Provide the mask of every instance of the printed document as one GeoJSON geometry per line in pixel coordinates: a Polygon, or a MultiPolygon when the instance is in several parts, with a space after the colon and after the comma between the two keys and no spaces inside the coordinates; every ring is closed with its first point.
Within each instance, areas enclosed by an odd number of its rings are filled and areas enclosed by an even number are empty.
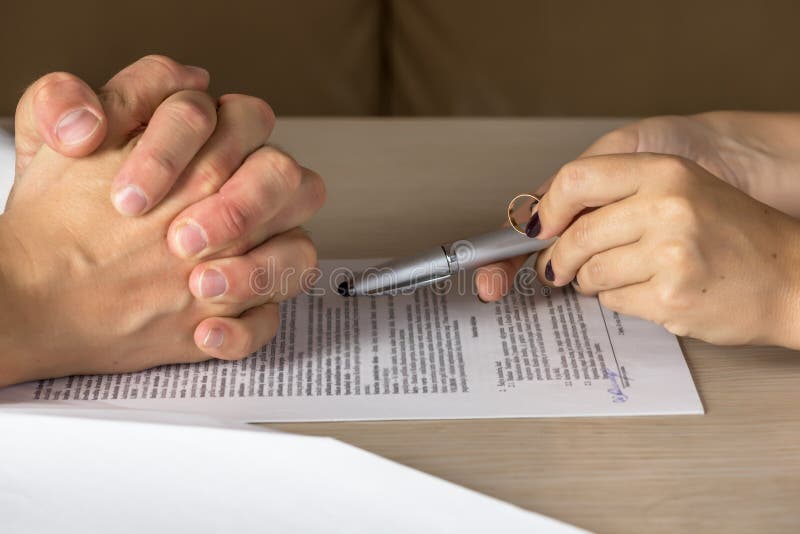
{"type": "MultiPolygon", "coordinates": [[[[303,294],[282,304],[280,332],[272,342],[242,361],[212,360],[196,364],[169,365],[134,373],[99,376],[78,376],[34,382],[0,390],[0,403],[6,408],[40,406],[107,407],[188,412],[255,422],[468,418],[658,415],[703,413],[702,405],[676,338],[658,325],[603,309],[597,298],[581,296],[570,287],[552,290],[536,285],[529,291],[515,291],[497,303],[481,303],[472,292],[452,285],[448,292],[432,287],[397,296],[343,297],[323,286],[324,295],[303,294]]],[[[355,270],[374,263],[359,261],[321,261],[322,285],[345,265],[355,270]]]]}

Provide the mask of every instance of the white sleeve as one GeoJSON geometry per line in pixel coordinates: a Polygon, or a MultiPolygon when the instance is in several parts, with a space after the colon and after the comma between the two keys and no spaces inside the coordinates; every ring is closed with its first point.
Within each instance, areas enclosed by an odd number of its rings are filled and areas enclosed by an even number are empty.
{"type": "Polygon", "coordinates": [[[10,128],[3,128],[4,124],[0,123],[0,213],[4,212],[5,203],[13,182],[15,161],[14,140],[10,128]]]}

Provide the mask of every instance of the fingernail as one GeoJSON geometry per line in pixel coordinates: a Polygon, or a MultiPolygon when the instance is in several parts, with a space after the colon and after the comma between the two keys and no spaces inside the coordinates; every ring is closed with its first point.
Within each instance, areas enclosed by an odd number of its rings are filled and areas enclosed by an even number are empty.
{"type": "Polygon", "coordinates": [[[61,143],[68,146],[78,144],[90,137],[96,131],[100,124],[100,119],[87,108],[81,108],[69,112],[61,118],[56,127],[56,136],[61,143]]]}
{"type": "Polygon", "coordinates": [[[552,265],[551,260],[548,260],[545,267],[545,277],[547,281],[553,282],[555,278],[554,271],[552,265]]]}
{"type": "Polygon", "coordinates": [[[177,242],[179,247],[186,257],[194,256],[206,248],[207,242],[204,233],[200,227],[193,223],[184,223],[177,232],[177,242]]]}
{"type": "Polygon", "coordinates": [[[133,216],[141,214],[145,209],[147,205],[146,198],[139,188],[133,185],[128,185],[116,192],[113,197],[113,203],[118,212],[127,216],[133,216]]]}
{"type": "Polygon", "coordinates": [[[210,298],[222,295],[227,289],[227,281],[223,274],[215,269],[207,269],[201,276],[199,284],[200,295],[204,298],[210,298]]]}
{"type": "Polygon", "coordinates": [[[535,238],[539,234],[541,230],[541,224],[539,215],[538,211],[534,213],[527,225],[525,231],[527,236],[531,238],[535,238]]]}
{"type": "Polygon", "coordinates": [[[209,330],[203,342],[203,346],[207,348],[219,348],[222,344],[224,340],[224,334],[222,330],[217,328],[213,328],[209,330]]]}

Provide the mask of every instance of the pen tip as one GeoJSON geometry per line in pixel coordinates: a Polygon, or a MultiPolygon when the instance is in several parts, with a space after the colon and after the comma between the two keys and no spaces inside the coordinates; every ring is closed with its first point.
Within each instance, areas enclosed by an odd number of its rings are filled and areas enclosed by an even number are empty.
{"type": "Polygon", "coordinates": [[[352,296],[350,289],[350,282],[346,280],[342,282],[341,282],[338,287],[337,289],[338,293],[342,296],[352,296]]]}

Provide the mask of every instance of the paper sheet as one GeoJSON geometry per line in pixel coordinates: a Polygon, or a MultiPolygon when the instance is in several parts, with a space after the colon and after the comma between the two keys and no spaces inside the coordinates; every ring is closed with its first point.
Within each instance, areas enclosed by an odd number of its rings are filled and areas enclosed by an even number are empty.
{"type": "Polygon", "coordinates": [[[583,297],[570,288],[549,293],[539,285],[524,293],[514,292],[498,303],[483,304],[468,290],[472,280],[455,283],[447,295],[428,288],[405,296],[344,298],[330,291],[336,269],[346,265],[357,270],[371,262],[325,261],[319,290],[327,293],[323,296],[302,295],[282,305],[282,328],[274,341],[244,361],[173,365],[122,375],[72,377],[37,382],[0,390],[0,402],[11,408],[34,405],[114,407],[192,412],[254,422],[509,417],[605,416],[703,413],[702,405],[675,337],[657,325],[602,309],[597,298],[583,297]]]}
{"type": "Polygon", "coordinates": [[[392,462],[329,438],[306,437],[223,424],[182,414],[176,418],[180,426],[160,415],[163,422],[143,422],[148,415],[136,414],[135,420],[98,419],[91,415],[82,417],[0,413],[0,514],[3,532],[112,532],[116,533],[177,532],[207,533],[240,532],[320,533],[325,532],[367,533],[450,532],[477,533],[492,532],[502,528],[503,533],[578,533],[583,531],[392,462]]]}

